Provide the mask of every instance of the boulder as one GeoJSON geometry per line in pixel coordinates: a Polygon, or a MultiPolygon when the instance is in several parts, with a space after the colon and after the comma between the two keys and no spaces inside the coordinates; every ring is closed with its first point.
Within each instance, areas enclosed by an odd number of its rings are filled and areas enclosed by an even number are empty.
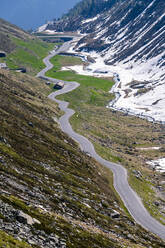
{"type": "Polygon", "coordinates": [[[120,213],[115,210],[114,210],[112,214],[111,212],[111,216],[114,220],[115,219],[120,217],[120,213]]]}
{"type": "Polygon", "coordinates": [[[38,219],[33,218],[27,214],[26,214],[22,211],[18,211],[16,214],[16,219],[21,223],[25,224],[32,225],[36,223],[37,224],[41,224],[40,221],[36,220],[38,219]]]}
{"type": "Polygon", "coordinates": [[[32,122],[28,122],[28,125],[31,127],[33,127],[33,123],[32,122]]]}
{"type": "Polygon", "coordinates": [[[0,57],[6,57],[6,53],[4,51],[0,51],[0,57]]]}
{"type": "Polygon", "coordinates": [[[7,144],[7,141],[4,137],[0,136],[0,142],[7,144]]]}

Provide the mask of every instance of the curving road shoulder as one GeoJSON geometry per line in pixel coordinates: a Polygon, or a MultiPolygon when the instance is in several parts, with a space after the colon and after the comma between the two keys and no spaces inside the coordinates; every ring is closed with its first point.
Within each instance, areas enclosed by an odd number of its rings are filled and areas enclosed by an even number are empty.
{"type": "MultiPolygon", "coordinates": [[[[68,108],[69,103],[64,101],[57,100],[55,97],[62,94],[69,92],[77,88],[80,85],[76,82],[68,82],[64,81],[65,84],[63,89],[57,91],[50,94],[48,97],[59,104],[59,108],[65,113],[59,120],[62,131],[66,133],[77,142],[79,143],[81,150],[88,153],[96,160],[100,163],[108,168],[113,172],[114,178],[114,186],[121,198],[129,212],[136,222],[149,231],[157,235],[161,238],[165,240],[165,226],[160,223],[150,215],[144,206],[140,198],[137,194],[130,186],[127,179],[127,170],[122,166],[118,164],[113,163],[104,159],[97,154],[92,143],[88,139],[74,131],[73,130],[69,122],[70,117],[75,113],[72,109],[68,108]]],[[[56,79],[45,76],[45,73],[53,67],[49,60],[54,56],[61,52],[67,51],[70,45],[70,42],[67,42],[59,49],[55,51],[55,50],[44,59],[44,62],[47,67],[37,74],[37,77],[43,77],[54,82],[61,81],[56,79]]]]}

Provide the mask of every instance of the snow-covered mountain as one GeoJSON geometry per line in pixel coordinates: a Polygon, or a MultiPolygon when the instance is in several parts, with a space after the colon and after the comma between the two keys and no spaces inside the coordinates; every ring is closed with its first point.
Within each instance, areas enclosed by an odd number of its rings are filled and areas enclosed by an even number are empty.
{"type": "Polygon", "coordinates": [[[68,14],[58,21],[49,23],[46,27],[46,29],[58,31],[80,31],[84,36],[75,45],[74,50],[87,55],[88,54],[95,59],[95,62],[89,66],[87,71],[98,76],[99,72],[109,75],[113,73],[116,77],[116,84],[112,91],[117,94],[117,99],[109,105],[115,108],[142,116],[144,115],[159,121],[165,121],[165,113],[164,109],[165,103],[165,0],[160,0],[84,0],[75,6],[68,14]]]}

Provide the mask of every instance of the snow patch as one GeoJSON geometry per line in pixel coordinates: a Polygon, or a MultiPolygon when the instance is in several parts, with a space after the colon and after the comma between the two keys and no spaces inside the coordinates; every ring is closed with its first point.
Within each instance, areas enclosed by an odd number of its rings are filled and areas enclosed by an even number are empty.
{"type": "Polygon", "coordinates": [[[148,161],[147,164],[151,165],[155,170],[160,172],[163,173],[165,172],[165,158],[163,158],[156,160],[148,161]]]}
{"type": "Polygon", "coordinates": [[[82,21],[82,24],[88,23],[96,20],[99,18],[99,15],[95,16],[97,17],[87,19],[82,21]]]}
{"type": "Polygon", "coordinates": [[[41,32],[45,31],[48,25],[49,24],[46,24],[42,25],[42,26],[38,28],[37,32],[41,32]]]}
{"type": "Polygon", "coordinates": [[[160,150],[161,147],[144,147],[142,148],[138,148],[136,149],[144,151],[153,150],[160,150]]]}
{"type": "MultiPolygon", "coordinates": [[[[45,33],[52,34],[56,34],[56,31],[52,30],[48,30],[48,28],[45,32],[45,33]]],[[[62,32],[61,34],[63,34],[62,32]]],[[[58,33],[59,35],[59,32],[58,33]]]]}

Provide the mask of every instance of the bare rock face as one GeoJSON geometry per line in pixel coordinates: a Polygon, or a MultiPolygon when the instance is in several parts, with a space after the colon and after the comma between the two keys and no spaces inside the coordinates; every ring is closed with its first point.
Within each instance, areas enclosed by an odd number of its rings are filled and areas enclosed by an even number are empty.
{"type": "Polygon", "coordinates": [[[16,214],[16,219],[21,223],[25,224],[32,225],[36,223],[37,224],[41,224],[40,221],[36,220],[38,219],[33,218],[27,214],[26,214],[22,211],[18,211],[16,214]]]}

